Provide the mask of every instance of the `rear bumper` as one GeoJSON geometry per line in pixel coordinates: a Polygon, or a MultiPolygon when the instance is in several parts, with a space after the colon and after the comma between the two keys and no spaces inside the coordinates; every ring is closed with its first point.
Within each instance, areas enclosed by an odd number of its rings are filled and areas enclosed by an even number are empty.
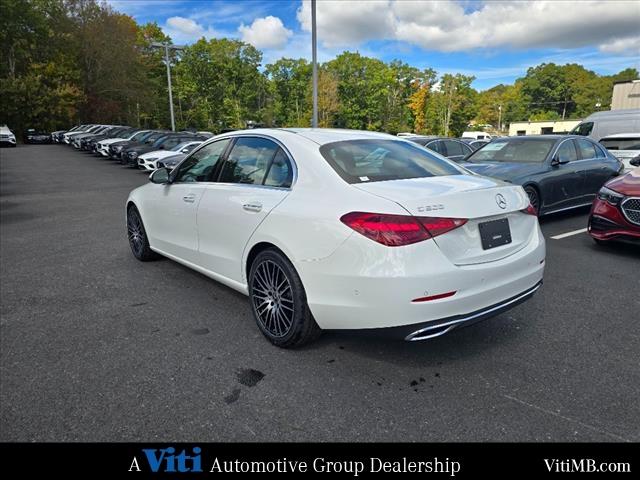
{"type": "Polygon", "coordinates": [[[405,337],[411,333],[432,326],[436,328],[447,322],[471,323],[496,314],[530,297],[541,284],[544,272],[545,250],[544,238],[537,225],[527,245],[517,252],[499,260],[469,265],[454,265],[432,240],[397,248],[384,247],[356,233],[352,234],[333,254],[325,259],[293,262],[305,287],[310,309],[319,326],[324,329],[368,330],[401,327],[405,337]],[[419,301],[423,297],[437,296],[448,293],[449,295],[427,301],[419,301]],[[521,296],[520,300],[508,303],[521,296]]]}
{"type": "Polygon", "coordinates": [[[542,285],[542,279],[538,284],[511,298],[496,304],[466,315],[459,315],[438,321],[430,322],[425,324],[400,327],[390,330],[395,330],[407,341],[417,341],[431,339],[446,334],[456,328],[467,326],[498,315],[505,312],[531,298],[538,290],[542,285]]]}

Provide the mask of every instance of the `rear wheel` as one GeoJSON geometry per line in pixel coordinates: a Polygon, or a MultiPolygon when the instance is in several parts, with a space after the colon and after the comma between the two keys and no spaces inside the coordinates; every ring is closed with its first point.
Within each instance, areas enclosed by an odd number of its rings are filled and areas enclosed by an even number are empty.
{"type": "Polygon", "coordinates": [[[148,261],[156,259],[160,256],[150,249],[148,238],[139,212],[138,212],[137,208],[132,206],[129,209],[127,213],[127,229],[129,244],[133,254],[139,261],[148,261]]]}
{"type": "Polygon", "coordinates": [[[531,204],[537,214],[539,213],[540,203],[540,199],[539,195],[537,191],[534,187],[530,186],[528,186],[524,188],[524,189],[528,196],[531,204]]]}
{"type": "Polygon", "coordinates": [[[308,307],[305,291],[301,281],[291,262],[276,249],[268,249],[258,254],[251,266],[249,277],[249,293],[253,316],[261,331],[274,345],[284,348],[294,348],[299,347],[316,339],[321,332],[308,307]]]}

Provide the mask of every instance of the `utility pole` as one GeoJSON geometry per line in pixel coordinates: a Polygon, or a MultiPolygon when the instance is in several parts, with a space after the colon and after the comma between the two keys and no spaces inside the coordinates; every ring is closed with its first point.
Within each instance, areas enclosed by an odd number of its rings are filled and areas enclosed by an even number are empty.
{"type": "Polygon", "coordinates": [[[498,108],[499,113],[499,117],[498,128],[501,133],[502,131],[502,105],[499,105],[498,108]]]}
{"type": "Polygon", "coordinates": [[[157,48],[164,48],[165,52],[165,59],[167,74],[167,79],[169,100],[169,104],[171,124],[172,131],[175,131],[175,122],[173,101],[172,92],[172,87],[170,65],[169,50],[175,50],[177,51],[185,49],[183,46],[173,45],[166,43],[153,42],[150,46],[157,48]]]}
{"type": "Polygon", "coordinates": [[[317,41],[316,18],[316,0],[311,0],[312,31],[312,99],[313,103],[312,124],[312,128],[318,128],[318,83],[317,60],[317,41]]]}

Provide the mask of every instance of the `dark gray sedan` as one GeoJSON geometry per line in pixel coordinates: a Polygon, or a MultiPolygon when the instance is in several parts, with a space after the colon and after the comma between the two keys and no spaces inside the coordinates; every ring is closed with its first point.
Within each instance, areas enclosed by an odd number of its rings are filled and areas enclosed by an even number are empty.
{"type": "Polygon", "coordinates": [[[603,184],[611,178],[618,175],[623,169],[622,163],[600,145],[587,138],[568,135],[541,135],[543,136],[509,137],[496,139],[472,153],[465,160],[464,166],[473,172],[523,186],[539,215],[590,205],[603,184]]]}

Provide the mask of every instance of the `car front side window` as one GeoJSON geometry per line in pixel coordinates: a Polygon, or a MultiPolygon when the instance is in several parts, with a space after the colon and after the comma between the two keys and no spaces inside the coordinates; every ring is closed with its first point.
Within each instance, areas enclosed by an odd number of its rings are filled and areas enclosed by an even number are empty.
{"type": "Polygon", "coordinates": [[[575,147],[573,141],[569,140],[563,142],[559,148],[556,155],[558,160],[563,163],[568,162],[576,161],[578,157],[577,156],[577,152],[575,147]]]}
{"type": "Polygon", "coordinates": [[[176,183],[185,183],[210,181],[211,175],[215,170],[231,140],[229,139],[223,139],[205,146],[194,153],[181,164],[173,180],[176,183]]]}

